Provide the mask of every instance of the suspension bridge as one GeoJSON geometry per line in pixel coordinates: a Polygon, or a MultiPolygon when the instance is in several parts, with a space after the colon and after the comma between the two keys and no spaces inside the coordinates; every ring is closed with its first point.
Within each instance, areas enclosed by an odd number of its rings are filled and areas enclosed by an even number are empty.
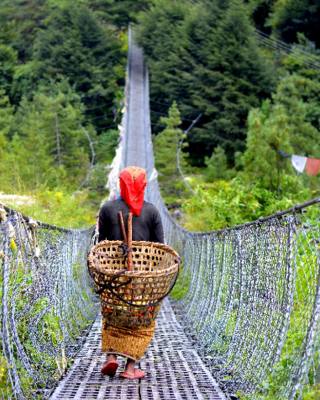
{"type": "Polygon", "coordinates": [[[182,255],[184,264],[180,279],[186,290],[184,298],[177,303],[166,298],[158,319],[155,337],[139,367],[147,371],[146,378],[135,383],[102,376],[99,372],[105,356],[100,350],[100,327],[99,302],[92,290],[86,267],[86,253],[93,242],[94,228],[79,230],[63,229],[36,221],[6,207],[0,208],[1,314],[1,374],[7,374],[7,386],[0,388],[0,396],[5,399],[165,399],[233,399],[238,392],[250,394],[262,389],[268,377],[281,372],[282,381],[277,399],[292,399],[301,398],[304,386],[318,375],[317,356],[319,351],[320,311],[319,199],[257,221],[232,228],[213,232],[197,233],[186,231],[172,219],[161,198],[154,166],[150,122],[148,75],[141,50],[130,37],[126,87],[126,102],[120,134],[121,138],[109,177],[109,188],[112,193],[120,169],[128,165],[137,165],[146,169],[149,177],[147,199],[156,205],[161,213],[167,242],[182,255]]]}

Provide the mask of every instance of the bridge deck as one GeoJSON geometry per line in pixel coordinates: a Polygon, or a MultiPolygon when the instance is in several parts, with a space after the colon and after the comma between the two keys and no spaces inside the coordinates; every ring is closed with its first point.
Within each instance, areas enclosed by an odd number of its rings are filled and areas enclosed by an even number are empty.
{"type": "MultiPolygon", "coordinates": [[[[105,356],[101,351],[101,318],[97,318],[88,336],[87,340],[74,363],[51,397],[52,400],[87,399],[94,400],[111,399],[122,400],[189,400],[225,400],[225,396],[221,391],[212,375],[203,363],[176,319],[169,301],[166,300],[158,317],[156,333],[154,338],[144,357],[140,363],[140,367],[146,371],[146,377],[136,382],[120,379],[117,374],[114,378],[105,377],[99,372],[105,356]]],[[[124,359],[121,358],[120,371],[124,365],[124,359]]]]}
{"type": "MultiPolygon", "coordinates": [[[[146,378],[137,382],[122,380],[117,376],[113,378],[101,376],[100,369],[105,357],[101,350],[100,338],[101,334],[101,321],[99,317],[94,324],[85,344],[70,370],[51,397],[52,400],[84,399],[149,400],[194,400],[201,399],[220,400],[225,398],[214,379],[194,349],[174,315],[169,300],[165,300],[159,317],[155,337],[139,366],[147,372],[146,378]]],[[[129,49],[129,74],[127,100],[127,110],[125,118],[126,142],[124,157],[124,165],[138,165],[146,168],[149,174],[153,167],[152,154],[148,153],[148,143],[151,139],[150,132],[148,79],[141,49],[132,40],[129,49]]],[[[124,359],[119,369],[123,369],[124,359]]]]}

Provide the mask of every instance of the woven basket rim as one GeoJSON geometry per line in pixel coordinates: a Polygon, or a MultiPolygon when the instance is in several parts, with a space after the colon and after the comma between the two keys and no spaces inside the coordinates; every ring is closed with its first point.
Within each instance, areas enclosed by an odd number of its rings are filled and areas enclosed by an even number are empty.
{"type": "MultiPolygon", "coordinates": [[[[161,269],[153,269],[149,271],[143,270],[135,270],[129,271],[123,267],[121,276],[140,277],[146,278],[151,277],[159,276],[168,275],[175,273],[179,267],[180,261],[180,257],[176,251],[168,245],[161,243],[156,242],[140,241],[132,241],[132,248],[137,247],[151,247],[160,249],[165,251],[170,254],[175,258],[175,262],[165,268],[161,269]]],[[[114,275],[116,270],[107,268],[96,264],[93,260],[96,256],[94,254],[97,248],[105,246],[103,245],[113,246],[111,245],[118,246],[124,243],[121,240],[113,241],[105,240],[98,243],[90,249],[90,251],[88,255],[89,267],[100,273],[108,275],[109,274],[114,275]]],[[[121,270],[119,268],[118,272],[121,270]]]]}
{"type": "MultiPolygon", "coordinates": [[[[163,243],[146,241],[132,241],[132,247],[140,247],[142,246],[159,248],[168,252],[179,259],[180,258],[177,252],[171,247],[170,246],[163,243]]],[[[105,240],[98,242],[96,245],[91,248],[88,257],[91,255],[96,248],[103,247],[103,245],[108,244],[119,245],[124,243],[123,241],[117,240],[105,240]]]]}
{"type": "MultiPolygon", "coordinates": [[[[154,270],[150,271],[141,270],[139,271],[129,271],[125,269],[120,270],[124,272],[120,275],[123,277],[133,277],[131,278],[138,277],[147,278],[151,277],[169,275],[175,273],[177,270],[179,265],[180,264],[176,263],[170,266],[163,269],[159,271],[154,270]]],[[[94,267],[97,272],[108,275],[109,272],[112,276],[113,275],[115,274],[115,270],[108,269],[104,269],[99,266],[95,266],[97,267],[94,267]]]]}

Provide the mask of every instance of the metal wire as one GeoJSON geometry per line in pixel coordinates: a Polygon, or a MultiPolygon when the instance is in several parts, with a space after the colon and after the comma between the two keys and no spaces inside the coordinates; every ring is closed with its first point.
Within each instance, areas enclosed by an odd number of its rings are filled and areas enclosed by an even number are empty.
{"type": "Polygon", "coordinates": [[[81,332],[90,325],[98,309],[94,303],[94,297],[87,274],[85,258],[92,234],[92,229],[82,230],[72,230],[62,229],[32,220],[13,210],[1,207],[0,222],[0,265],[1,269],[0,290],[2,294],[1,305],[1,330],[0,349],[2,354],[1,365],[7,373],[7,388],[0,388],[0,398],[11,399],[9,398],[26,399],[45,398],[59,379],[76,350],[81,332]]]}
{"type": "MultiPolygon", "coordinates": [[[[135,163],[147,169],[149,179],[147,200],[155,204],[161,212],[167,241],[183,256],[184,267],[181,277],[188,291],[184,299],[176,306],[187,329],[193,336],[195,345],[210,365],[221,385],[230,393],[240,390],[247,393],[264,391],[263,383],[269,376],[282,374],[277,389],[277,398],[291,399],[300,398],[305,384],[312,380],[318,365],[316,356],[319,351],[320,315],[320,198],[308,203],[258,221],[233,228],[213,232],[193,233],[185,230],[175,222],[162,201],[154,168],[150,122],[148,73],[143,61],[141,49],[130,43],[128,76],[133,82],[127,90],[123,135],[113,170],[135,163]]],[[[73,347],[82,328],[88,325],[95,315],[95,305],[84,261],[93,230],[66,230],[35,222],[7,208],[7,217],[2,213],[0,236],[2,246],[0,250],[1,280],[1,349],[8,375],[8,390],[0,389],[3,398],[45,398],[53,385],[64,371],[66,360],[74,351],[73,347]]]]}
{"type": "MultiPolygon", "coordinates": [[[[263,384],[270,374],[278,374],[280,363],[286,363],[283,380],[278,383],[277,398],[292,399],[299,395],[308,379],[319,347],[320,269],[319,245],[320,241],[320,199],[316,199],[305,204],[251,223],[220,231],[195,233],[186,231],[174,221],[162,200],[157,180],[153,179],[148,183],[147,199],[157,206],[161,213],[167,242],[183,256],[184,264],[182,279],[188,289],[187,294],[177,307],[183,317],[186,328],[196,339],[196,345],[205,359],[210,359],[212,370],[222,386],[230,393],[240,390],[246,393],[264,391],[263,384]]],[[[146,168],[149,177],[154,169],[154,165],[148,104],[149,104],[148,77],[146,69],[141,60],[141,50],[131,43],[131,57],[135,57],[134,72],[128,70],[130,80],[140,72],[144,77],[141,83],[135,81],[136,87],[127,102],[127,119],[135,118],[135,124],[128,123],[123,143],[123,151],[126,156],[123,166],[137,164],[146,168]],[[138,109],[135,101],[140,98],[138,109]]]]}
{"type": "Polygon", "coordinates": [[[287,43],[275,38],[268,35],[260,30],[256,29],[255,33],[261,45],[271,49],[272,50],[277,52],[281,52],[287,54],[294,53],[296,59],[300,60],[302,62],[308,67],[312,69],[319,70],[320,68],[319,58],[317,55],[303,49],[303,48],[296,45],[290,45],[287,43]]]}
{"type": "Polygon", "coordinates": [[[285,380],[279,388],[279,393],[283,398],[294,399],[308,380],[308,374],[319,349],[320,273],[320,256],[319,252],[320,234],[320,199],[316,199],[313,203],[291,210],[284,214],[272,216],[264,220],[230,229],[206,233],[193,233],[185,231],[172,219],[164,205],[154,181],[150,199],[161,211],[167,241],[183,255],[184,263],[184,281],[189,283],[188,292],[179,307],[183,314],[187,327],[197,338],[197,343],[205,356],[210,356],[212,360],[212,367],[220,369],[216,376],[229,392],[240,390],[250,393],[258,389],[270,373],[277,373],[278,361],[287,360],[285,380]]]}

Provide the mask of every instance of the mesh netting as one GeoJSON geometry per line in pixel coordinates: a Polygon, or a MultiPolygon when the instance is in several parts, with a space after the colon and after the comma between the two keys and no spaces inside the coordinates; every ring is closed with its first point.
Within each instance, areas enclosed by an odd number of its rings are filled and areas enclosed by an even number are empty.
{"type": "MultiPolygon", "coordinates": [[[[243,391],[247,393],[257,390],[272,373],[278,390],[275,398],[292,399],[301,393],[302,387],[316,376],[317,355],[319,347],[320,276],[319,233],[320,221],[320,198],[289,211],[231,229],[204,233],[188,232],[178,225],[170,215],[162,200],[157,180],[149,179],[147,199],[157,206],[161,213],[167,242],[183,256],[184,266],[180,284],[189,290],[178,307],[203,356],[209,361],[220,383],[229,392],[243,391]]],[[[151,134],[149,106],[148,73],[143,62],[141,50],[131,42],[130,49],[131,67],[129,71],[130,88],[127,100],[127,126],[123,146],[123,165],[138,165],[147,169],[149,178],[155,175],[151,134]]]]}
{"type": "Polygon", "coordinates": [[[273,378],[279,385],[277,398],[294,398],[296,393],[300,393],[304,384],[314,381],[319,347],[320,275],[319,239],[320,213],[320,198],[312,205],[300,208],[237,228],[208,233],[192,233],[184,231],[169,217],[167,211],[161,208],[168,242],[183,254],[184,262],[182,281],[189,290],[179,306],[188,327],[196,337],[196,341],[205,356],[211,358],[211,364],[216,372],[216,376],[229,392],[240,390],[247,392],[253,391],[266,380],[270,373],[278,376],[273,378]]]}
{"type": "Polygon", "coordinates": [[[1,275],[0,279],[1,303],[1,358],[1,377],[0,398],[23,398],[42,399],[46,397],[64,371],[79,345],[79,337],[95,316],[98,308],[94,303],[94,298],[88,277],[85,258],[92,235],[92,229],[82,230],[72,230],[62,229],[31,220],[12,210],[2,208],[0,212],[0,257],[1,275]]]}
{"type": "MultiPolygon", "coordinates": [[[[304,385],[313,382],[318,372],[320,296],[320,206],[320,199],[279,214],[231,229],[204,233],[187,232],[172,219],[161,198],[154,167],[150,125],[148,75],[144,65],[141,50],[130,43],[127,94],[124,121],[124,134],[118,154],[122,155],[115,168],[128,165],[138,165],[147,169],[149,180],[147,199],[155,204],[161,212],[167,242],[183,256],[184,266],[179,283],[187,289],[187,294],[178,306],[188,329],[195,339],[195,344],[211,366],[220,383],[229,391],[241,390],[248,393],[257,390],[270,374],[279,379],[276,399],[298,399],[304,385]]],[[[2,219],[0,237],[2,245],[0,254],[2,303],[1,308],[1,350],[4,355],[0,375],[6,369],[9,389],[1,388],[2,397],[31,398],[43,398],[64,370],[80,332],[94,317],[96,309],[85,265],[85,258],[93,230],[64,230],[31,221],[15,212],[8,210],[8,216],[2,219]]]]}

